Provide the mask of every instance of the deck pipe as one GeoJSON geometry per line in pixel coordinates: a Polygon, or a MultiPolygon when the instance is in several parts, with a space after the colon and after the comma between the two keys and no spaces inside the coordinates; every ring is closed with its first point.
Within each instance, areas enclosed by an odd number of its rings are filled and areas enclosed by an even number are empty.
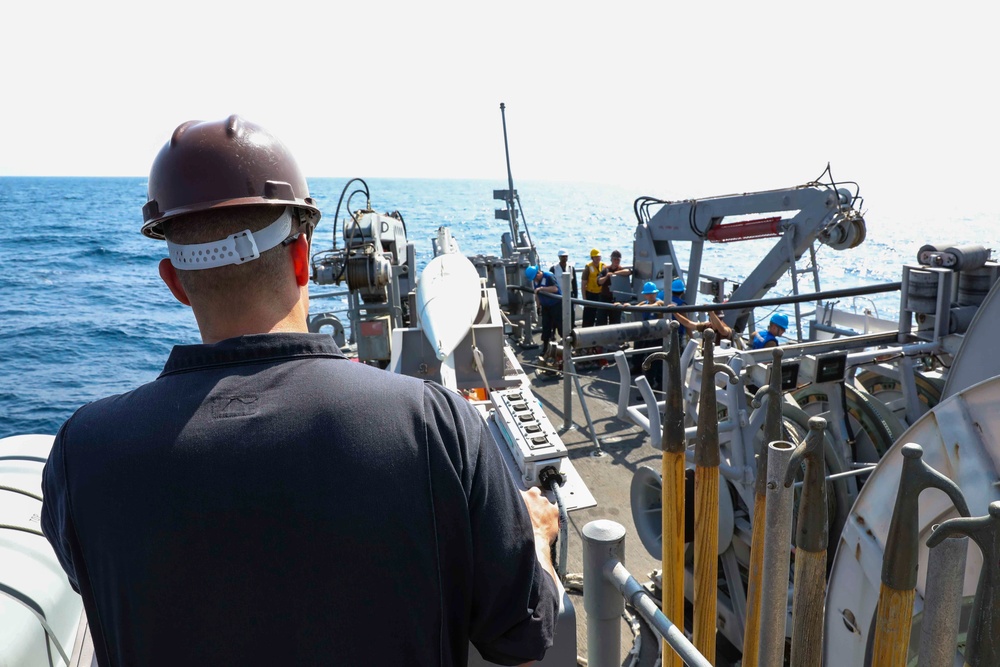
{"type": "Polygon", "coordinates": [[[761,576],[763,571],[767,473],[768,463],[768,443],[781,439],[782,423],[781,359],[783,354],[780,348],[773,348],[768,385],[757,390],[752,402],[753,407],[760,408],[766,398],[767,401],[761,446],[756,458],[755,496],[752,511],[752,535],[747,594],[747,614],[743,645],[743,667],[757,667],[760,620],[761,576]]]}
{"type": "Polygon", "coordinates": [[[764,548],[764,560],[768,565],[761,577],[760,633],[757,660],[757,664],[766,667],[784,664],[788,592],[792,513],[795,489],[784,484],[789,461],[796,447],[792,443],[778,440],[768,443],[768,466],[766,480],[767,499],[766,504],[764,548]]]}
{"type": "Polygon", "coordinates": [[[695,452],[695,525],[694,548],[694,615],[693,638],[695,646],[711,663],[715,662],[718,579],[718,520],[719,516],[720,452],[715,375],[720,372],[728,374],[730,384],[739,381],[735,373],[729,366],[714,363],[715,332],[710,329],[703,333],[703,362],[695,452]]]}
{"type": "Polygon", "coordinates": [[[571,346],[576,350],[602,346],[619,345],[628,342],[647,339],[661,339],[670,335],[669,320],[660,318],[649,320],[630,322],[613,325],[604,325],[577,329],[572,332],[569,338],[571,346]]]}
{"type": "MultiPolygon", "coordinates": [[[[929,551],[918,659],[918,667],[953,667],[963,601],[963,590],[969,538],[965,536],[952,536],[939,542],[929,551]]],[[[936,524],[932,529],[932,535],[940,528],[936,524]]]]}
{"type": "MultiPolygon", "coordinates": [[[[572,345],[562,344],[563,376],[563,432],[573,429],[572,412],[572,385],[568,377],[574,374],[574,364],[572,356],[572,345]]],[[[570,335],[573,329],[573,308],[571,299],[563,299],[561,304],[562,316],[562,330],[564,334],[564,344],[566,337],[570,335]]],[[[571,294],[571,274],[567,270],[560,278],[560,288],[563,294],[571,294]]]]}
{"type": "MultiPolygon", "coordinates": [[[[671,331],[668,353],[656,352],[648,355],[643,363],[643,370],[649,370],[654,361],[664,360],[667,374],[665,408],[661,440],[661,535],[662,543],[661,586],[662,612],[669,619],[683,619],[684,615],[685,454],[686,448],[684,417],[683,386],[681,376],[679,323],[671,319],[669,326],[671,331]]],[[[680,657],[669,646],[665,637],[662,646],[662,667],[681,667],[680,657]]]]}
{"type": "Polygon", "coordinates": [[[625,529],[621,524],[608,520],[595,520],[586,524],[582,530],[584,586],[583,590],[584,606],[587,616],[587,636],[588,664],[592,667],[621,667],[621,617],[624,611],[624,600],[614,584],[605,577],[604,570],[608,562],[623,561],[625,529]]]}
{"type": "Polygon", "coordinates": [[[909,647],[918,564],[919,529],[918,512],[920,491],[932,487],[945,492],[963,517],[969,517],[968,505],[960,489],[956,484],[922,460],[923,449],[920,445],[909,443],[900,448],[903,459],[898,490],[884,551],[880,591],[877,613],[872,663],[873,667],[902,667],[906,664],[909,647]]]}
{"type": "MultiPolygon", "coordinates": [[[[675,305],[652,307],[633,305],[618,306],[611,303],[589,301],[585,299],[572,299],[573,303],[600,309],[647,313],[651,312],[664,313],[677,312],[684,313],[726,310],[745,310],[758,307],[765,307],[817,301],[828,301],[833,299],[900,291],[904,288],[903,282],[891,282],[876,285],[830,290],[794,295],[738,301],[731,300],[722,303],[675,305]]],[[[519,286],[508,286],[508,291],[533,292],[530,288],[519,286]]]]}
{"type": "Polygon", "coordinates": [[[989,504],[987,516],[972,518],[958,518],[945,521],[932,534],[927,543],[927,547],[935,547],[947,538],[957,535],[967,536],[977,543],[982,553],[983,563],[973,604],[965,651],[965,664],[969,667],[983,667],[1000,665],[1000,597],[997,592],[1000,585],[1000,500],[989,504]]]}
{"type": "Polygon", "coordinates": [[[809,418],[807,438],[793,451],[785,477],[785,486],[791,486],[804,461],[805,466],[804,481],[799,501],[796,531],[791,656],[791,667],[809,667],[822,664],[824,612],[826,591],[826,567],[829,529],[824,456],[824,435],[826,420],[819,417],[809,418]]]}

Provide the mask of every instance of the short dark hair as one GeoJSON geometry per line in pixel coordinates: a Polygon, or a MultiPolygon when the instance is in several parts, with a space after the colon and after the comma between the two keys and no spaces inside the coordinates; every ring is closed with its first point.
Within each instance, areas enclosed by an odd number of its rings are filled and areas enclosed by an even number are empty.
{"type": "Polygon", "coordinates": [[[619,250],[615,250],[611,252],[611,257],[619,257],[619,259],[622,255],[620,251],[619,250]]]}
{"type": "MultiPolygon", "coordinates": [[[[226,300],[234,299],[235,295],[244,293],[248,296],[265,293],[281,280],[287,271],[290,262],[287,252],[281,252],[280,247],[266,251],[257,259],[242,265],[230,265],[203,271],[176,271],[181,283],[190,296],[203,299],[226,300]]],[[[167,239],[175,243],[185,244],[210,242],[245,229],[256,232],[268,226],[284,211],[284,207],[260,205],[210,209],[176,217],[164,224],[164,232],[167,239]]],[[[295,221],[292,232],[300,227],[295,221]]]]}

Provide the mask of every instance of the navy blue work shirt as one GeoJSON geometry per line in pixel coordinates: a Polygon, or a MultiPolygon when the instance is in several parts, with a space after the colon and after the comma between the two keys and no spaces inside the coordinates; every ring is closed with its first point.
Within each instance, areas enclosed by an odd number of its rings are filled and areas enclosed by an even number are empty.
{"type": "Polygon", "coordinates": [[[509,665],[541,657],[550,643],[559,605],[555,585],[536,560],[532,528],[522,500],[480,415],[462,398],[436,385],[347,361],[326,334],[266,334],[229,339],[216,344],[175,347],[160,377],[138,389],[84,406],[61,428],[44,471],[42,527],[84,603],[100,665],[465,665],[470,639],[487,659],[509,665]]]}
{"type": "MultiPolygon", "coordinates": [[[[548,271],[540,271],[541,280],[534,283],[534,289],[536,290],[541,287],[550,287],[555,286],[557,289],[555,294],[561,294],[561,289],[554,275],[548,271]]],[[[539,300],[539,304],[546,307],[548,306],[561,305],[562,300],[556,297],[550,292],[537,292],[539,300]]]]}

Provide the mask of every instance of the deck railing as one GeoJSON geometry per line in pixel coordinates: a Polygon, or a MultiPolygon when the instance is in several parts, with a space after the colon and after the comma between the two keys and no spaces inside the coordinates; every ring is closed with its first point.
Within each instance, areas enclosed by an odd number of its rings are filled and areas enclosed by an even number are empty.
{"type": "Polygon", "coordinates": [[[626,600],[641,615],[649,625],[677,654],[689,667],[712,667],[710,663],[685,636],[683,630],[665,616],[645,589],[628,571],[623,563],[625,528],[620,524],[607,520],[595,520],[584,526],[582,533],[583,547],[584,605],[587,616],[587,657],[589,667],[621,667],[621,637],[620,624],[626,600]]]}

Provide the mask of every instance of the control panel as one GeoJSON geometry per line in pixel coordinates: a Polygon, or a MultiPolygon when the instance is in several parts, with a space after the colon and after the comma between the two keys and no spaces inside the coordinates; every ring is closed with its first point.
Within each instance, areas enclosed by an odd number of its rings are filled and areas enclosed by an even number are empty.
{"type": "Polygon", "coordinates": [[[567,449],[534,396],[527,388],[522,386],[517,388],[496,390],[489,393],[494,410],[494,418],[510,452],[521,473],[526,486],[540,486],[539,476],[545,469],[550,468],[561,473],[563,460],[567,458],[567,449]]]}

